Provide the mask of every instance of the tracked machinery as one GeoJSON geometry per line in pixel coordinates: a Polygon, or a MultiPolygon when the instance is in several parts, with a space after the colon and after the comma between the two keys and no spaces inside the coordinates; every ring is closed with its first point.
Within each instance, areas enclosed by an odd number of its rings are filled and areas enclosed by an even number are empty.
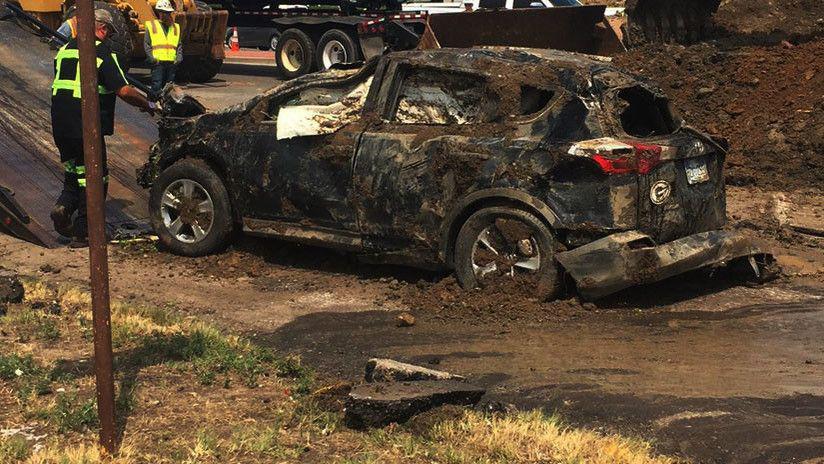
{"type": "MultiPolygon", "coordinates": [[[[181,27],[184,58],[177,72],[177,80],[184,82],[206,82],[218,73],[224,58],[224,40],[228,15],[226,11],[213,10],[208,4],[195,0],[179,0],[172,2],[176,10],[173,14],[174,19],[181,27]]],[[[146,59],[143,46],[145,22],[157,19],[153,8],[157,0],[109,0],[95,2],[95,8],[108,9],[114,20],[114,30],[110,35],[109,45],[122,58],[121,63],[139,63],[146,59]]],[[[56,29],[65,20],[74,15],[73,0],[5,0],[6,3],[14,4],[33,16],[51,29],[56,29]]]]}

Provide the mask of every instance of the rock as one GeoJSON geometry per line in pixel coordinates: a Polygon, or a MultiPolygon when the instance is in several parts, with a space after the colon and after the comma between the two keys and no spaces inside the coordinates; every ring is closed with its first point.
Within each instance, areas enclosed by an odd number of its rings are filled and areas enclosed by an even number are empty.
{"type": "Polygon", "coordinates": [[[715,92],[715,88],[713,87],[701,87],[703,88],[699,88],[697,92],[697,96],[702,97],[707,96],[715,92]]]}
{"type": "Polygon", "coordinates": [[[408,313],[404,312],[397,317],[397,327],[410,327],[415,325],[416,321],[415,317],[408,313]]]}
{"type": "Polygon", "coordinates": [[[413,381],[436,380],[464,380],[464,377],[446,372],[400,362],[389,359],[372,358],[367,362],[365,374],[365,381],[370,382],[413,381]]]}
{"type": "Polygon", "coordinates": [[[10,303],[21,303],[24,297],[24,289],[16,273],[0,267],[0,306],[4,306],[10,303]]]}
{"type": "Polygon", "coordinates": [[[55,267],[51,264],[48,263],[43,265],[39,268],[41,272],[46,273],[52,273],[56,274],[60,273],[60,269],[55,267]]]}
{"type": "Polygon", "coordinates": [[[446,404],[463,405],[475,405],[485,393],[483,389],[461,382],[450,380],[436,381],[396,382],[366,384],[355,387],[350,393],[346,401],[345,418],[347,426],[354,428],[381,427],[393,423],[401,423],[418,414],[446,404]]]}

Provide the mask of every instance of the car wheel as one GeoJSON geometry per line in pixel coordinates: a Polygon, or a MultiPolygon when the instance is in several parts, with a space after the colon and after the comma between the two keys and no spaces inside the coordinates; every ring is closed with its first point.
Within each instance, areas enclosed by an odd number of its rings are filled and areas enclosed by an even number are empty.
{"type": "Polygon", "coordinates": [[[527,290],[533,295],[546,299],[558,298],[563,288],[563,275],[553,256],[559,247],[549,228],[533,214],[517,209],[505,207],[490,207],[472,214],[461,227],[456,240],[454,258],[456,277],[463,288],[468,289],[479,287],[501,286],[506,288],[510,286],[527,290]]]}
{"type": "Polygon", "coordinates": [[[203,256],[220,250],[226,245],[233,229],[233,222],[230,202],[226,188],[222,180],[205,161],[197,159],[183,159],[161,172],[151,187],[149,204],[151,223],[162,244],[174,253],[186,256],[203,256]]]}
{"type": "Polygon", "coordinates": [[[311,72],[315,63],[315,47],[311,38],[301,30],[292,28],[285,31],[280,35],[276,48],[276,62],[278,70],[282,76],[291,79],[311,72]]]}
{"type": "Polygon", "coordinates": [[[358,49],[353,39],[347,34],[341,30],[333,29],[323,34],[318,42],[316,54],[317,58],[317,69],[322,70],[327,70],[337,63],[350,63],[358,60],[358,49]]]}

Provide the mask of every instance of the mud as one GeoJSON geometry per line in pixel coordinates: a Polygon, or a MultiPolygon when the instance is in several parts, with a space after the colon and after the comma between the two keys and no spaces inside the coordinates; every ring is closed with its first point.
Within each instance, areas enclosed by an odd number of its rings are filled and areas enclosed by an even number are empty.
{"type": "MultiPolygon", "coordinates": [[[[778,190],[793,190],[820,187],[824,181],[824,95],[824,40],[821,36],[796,44],[788,42],[759,45],[761,39],[737,35],[715,41],[685,47],[678,45],[648,45],[615,58],[617,65],[651,78],[659,84],[671,99],[675,110],[692,125],[729,140],[731,148],[727,158],[726,177],[730,185],[753,185],[778,190]]],[[[819,13],[817,17],[821,19],[822,2],[816,2],[819,13]]],[[[809,13],[801,18],[815,17],[816,13],[809,13]]],[[[746,18],[739,18],[739,24],[746,24],[746,18]]]]}

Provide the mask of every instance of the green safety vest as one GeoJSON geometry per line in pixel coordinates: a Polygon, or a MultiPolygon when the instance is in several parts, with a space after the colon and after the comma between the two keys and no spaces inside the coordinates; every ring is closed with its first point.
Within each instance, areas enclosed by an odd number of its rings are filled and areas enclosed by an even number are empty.
{"type": "Polygon", "coordinates": [[[174,62],[177,54],[177,50],[180,40],[180,25],[174,22],[167,35],[164,29],[161,20],[145,21],[145,33],[148,33],[151,41],[152,53],[153,58],[159,62],[174,62]]]}
{"type": "MultiPolygon", "coordinates": [[[[65,45],[59,49],[55,58],[56,64],[55,78],[52,87],[52,94],[56,95],[58,90],[71,90],[74,98],[81,99],[81,93],[79,55],[79,49],[68,49],[65,45]],[[76,60],[76,69],[74,75],[74,79],[61,79],[61,72],[64,60],[71,59],[76,60]]],[[[108,94],[112,93],[103,86],[98,84],[98,94],[108,94]]],[[[112,53],[112,56],[118,69],[125,79],[122,69],[119,64],[116,54],[112,53]]],[[[101,66],[103,60],[97,56],[96,61],[97,69],[101,66]]],[[[102,42],[96,41],[96,46],[102,42]]]]}

